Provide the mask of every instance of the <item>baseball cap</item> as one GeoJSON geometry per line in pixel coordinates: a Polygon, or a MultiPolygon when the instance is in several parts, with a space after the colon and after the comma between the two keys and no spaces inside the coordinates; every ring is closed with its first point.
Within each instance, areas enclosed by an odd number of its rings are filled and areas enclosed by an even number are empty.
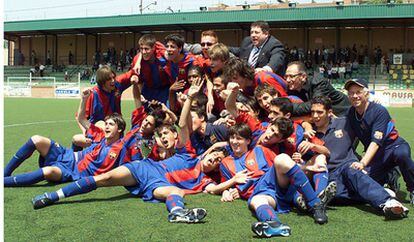
{"type": "Polygon", "coordinates": [[[348,90],[349,87],[353,84],[355,84],[361,87],[369,88],[368,87],[368,81],[367,81],[364,79],[351,79],[347,80],[344,86],[344,89],[348,90]]]}

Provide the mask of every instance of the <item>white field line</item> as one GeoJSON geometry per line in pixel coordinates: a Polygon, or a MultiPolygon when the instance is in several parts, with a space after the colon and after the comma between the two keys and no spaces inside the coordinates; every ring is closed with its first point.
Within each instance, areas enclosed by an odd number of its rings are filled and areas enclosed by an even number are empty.
{"type": "Polygon", "coordinates": [[[73,119],[71,120],[62,120],[48,121],[32,122],[26,123],[10,124],[6,124],[5,123],[4,128],[16,127],[27,126],[34,125],[45,124],[62,123],[75,122],[77,121],[73,119]]]}

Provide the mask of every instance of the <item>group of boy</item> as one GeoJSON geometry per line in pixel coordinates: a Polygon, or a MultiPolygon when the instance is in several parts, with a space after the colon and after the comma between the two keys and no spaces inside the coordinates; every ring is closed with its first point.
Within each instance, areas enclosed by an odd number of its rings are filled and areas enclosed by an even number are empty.
{"type": "Polygon", "coordinates": [[[211,194],[221,194],[222,202],[230,202],[239,198],[245,199],[259,221],[252,224],[252,231],[260,237],[290,236],[291,228],[279,220],[277,214],[287,212],[294,207],[311,213],[315,222],[321,224],[327,223],[326,206],[332,201],[363,202],[383,211],[387,218],[399,219],[407,217],[408,209],[398,201],[394,192],[384,189],[383,185],[389,182],[387,174],[393,167],[399,167],[410,194],[410,202],[414,205],[414,167],[408,143],[401,138],[387,110],[380,105],[369,101],[368,83],[361,79],[349,79],[345,85],[348,95],[336,90],[325,80],[315,77],[311,81],[302,62],[289,63],[285,71],[279,59],[285,57],[280,53],[270,57],[268,62],[259,59],[262,67],[258,67],[258,59],[265,47],[271,49],[273,54],[278,52],[278,42],[269,33],[269,27],[264,21],[258,21],[251,25],[250,45],[244,44],[237,54],[242,50],[244,57],[236,58],[224,44],[219,43],[215,31],[204,31],[201,37],[202,55],[196,55],[184,51],[184,38],[177,34],[168,35],[162,44],[151,35],[143,35],[138,42],[140,52],[134,59],[129,71],[118,76],[105,66],[98,71],[96,88],[83,91],[77,119],[84,133],[73,140],[79,151],[61,146],[56,142],[42,136],[33,136],[16,153],[4,169],[5,186],[19,186],[33,184],[43,180],[58,182],[74,181],[56,191],[36,196],[32,201],[35,209],[46,207],[64,198],[90,192],[100,187],[125,186],[129,192],[151,202],[165,202],[169,212],[168,221],[194,223],[202,221],[207,214],[204,208],[186,209],[183,196],[204,191],[211,194]],[[124,136],[125,122],[120,114],[120,94],[132,84],[135,108],[132,114],[131,128],[124,136]],[[11,176],[12,172],[36,150],[40,153],[38,171],[11,176]],[[356,155],[354,145],[356,138],[364,145],[365,153],[360,160],[356,155]]]}

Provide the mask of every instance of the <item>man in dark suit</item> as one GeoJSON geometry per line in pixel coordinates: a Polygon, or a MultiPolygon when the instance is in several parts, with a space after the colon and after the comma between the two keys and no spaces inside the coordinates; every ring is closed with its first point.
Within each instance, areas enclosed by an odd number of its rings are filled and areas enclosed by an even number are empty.
{"type": "Polygon", "coordinates": [[[311,80],[307,75],[304,63],[297,61],[288,64],[286,71],[285,78],[288,88],[288,94],[296,96],[303,100],[303,103],[294,103],[292,116],[302,116],[309,115],[311,111],[311,100],[318,96],[324,96],[330,98],[332,105],[333,113],[338,116],[345,116],[351,105],[346,95],[340,91],[335,89],[329,82],[320,75],[316,74],[311,80]]]}
{"type": "Polygon", "coordinates": [[[230,48],[231,52],[240,58],[246,61],[251,66],[255,68],[256,72],[263,71],[270,71],[282,76],[284,75],[285,71],[285,56],[284,47],[282,43],[274,37],[270,35],[270,28],[268,23],[264,21],[257,21],[251,24],[250,36],[245,38],[242,42],[240,48],[230,48]]]}

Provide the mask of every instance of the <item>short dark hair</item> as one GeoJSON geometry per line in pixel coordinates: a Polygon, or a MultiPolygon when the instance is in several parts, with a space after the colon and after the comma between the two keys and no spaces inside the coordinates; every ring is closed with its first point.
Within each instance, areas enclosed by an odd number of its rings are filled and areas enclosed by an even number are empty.
{"type": "Polygon", "coordinates": [[[157,127],[163,124],[167,116],[165,112],[163,111],[161,106],[154,108],[150,108],[148,112],[148,115],[153,116],[153,117],[155,121],[155,127],[157,127]]]}
{"type": "Polygon", "coordinates": [[[282,139],[285,139],[291,136],[293,133],[294,132],[293,121],[287,118],[283,117],[279,117],[270,124],[277,126],[280,134],[282,135],[282,139]]]}
{"type": "Polygon", "coordinates": [[[192,71],[196,71],[201,77],[203,76],[203,72],[200,66],[195,65],[191,65],[188,69],[187,73],[188,73],[192,71]]]}
{"type": "Polygon", "coordinates": [[[116,112],[106,116],[104,120],[105,121],[109,120],[107,119],[112,119],[117,125],[119,130],[121,130],[121,136],[122,136],[124,132],[126,127],[126,123],[122,116],[116,112]]]}
{"type": "Polygon", "coordinates": [[[285,115],[288,113],[293,113],[293,105],[289,98],[281,97],[270,100],[272,101],[271,102],[271,105],[278,107],[281,112],[285,115]]]}
{"type": "Polygon", "coordinates": [[[262,31],[268,33],[270,32],[270,28],[268,22],[260,20],[260,21],[253,22],[251,25],[251,28],[256,27],[262,28],[261,29],[262,31]]]}
{"type": "Polygon", "coordinates": [[[167,35],[164,39],[165,44],[166,44],[170,41],[175,43],[179,49],[180,47],[182,50],[185,42],[185,41],[183,36],[179,34],[171,34],[167,35]]]}
{"type": "Polygon", "coordinates": [[[197,101],[198,107],[202,108],[204,107],[205,109],[208,101],[208,97],[204,94],[205,93],[199,92],[196,94],[195,95],[192,100],[195,101],[197,101]]]}
{"type": "Polygon", "coordinates": [[[244,78],[246,78],[250,80],[254,80],[255,72],[254,68],[250,67],[247,62],[236,57],[232,57],[227,61],[226,65],[223,69],[223,75],[224,75],[226,79],[230,79],[230,80],[236,75],[238,75],[244,78]]]}
{"type": "Polygon", "coordinates": [[[248,106],[253,110],[259,112],[260,108],[260,107],[256,100],[252,97],[246,95],[240,92],[237,94],[236,101],[248,106]]]}
{"type": "Polygon", "coordinates": [[[175,125],[171,124],[168,124],[164,123],[162,124],[156,128],[155,132],[157,136],[158,134],[158,137],[160,133],[163,128],[166,128],[171,131],[175,133],[177,133],[178,132],[175,125]]]}
{"type": "Polygon", "coordinates": [[[229,138],[234,135],[237,135],[242,137],[246,139],[252,139],[252,132],[248,125],[244,123],[239,123],[232,126],[230,127],[228,131],[229,136],[228,136],[229,138]]]}
{"type": "Polygon", "coordinates": [[[139,45],[147,45],[151,47],[153,47],[155,44],[157,40],[156,39],[154,35],[152,34],[143,34],[145,35],[141,36],[138,42],[139,45]]]}
{"type": "Polygon", "coordinates": [[[316,96],[318,97],[314,97],[311,101],[311,105],[315,104],[319,104],[323,105],[324,109],[327,110],[327,111],[332,109],[332,103],[329,97],[321,96],[316,96]]]}
{"type": "Polygon", "coordinates": [[[116,76],[116,73],[112,70],[110,66],[106,65],[103,65],[102,67],[97,70],[96,75],[96,83],[100,86],[104,85],[105,82],[112,79],[112,75],[116,76]]]}
{"type": "Polygon", "coordinates": [[[192,107],[191,112],[195,112],[199,118],[204,118],[204,121],[207,121],[207,114],[206,109],[201,107],[196,107],[198,108],[193,108],[192,107]]]}
{"type": "Polygon", "coordinates": [[[254,93],[255,98],[257,99],[263,95],[263,94],[267,93],[271,96],[275,96],[276,94],[280,95],[278,91],[272,86],[266,83],[262,83],[258,85],[255,90],[254,93]]]}

